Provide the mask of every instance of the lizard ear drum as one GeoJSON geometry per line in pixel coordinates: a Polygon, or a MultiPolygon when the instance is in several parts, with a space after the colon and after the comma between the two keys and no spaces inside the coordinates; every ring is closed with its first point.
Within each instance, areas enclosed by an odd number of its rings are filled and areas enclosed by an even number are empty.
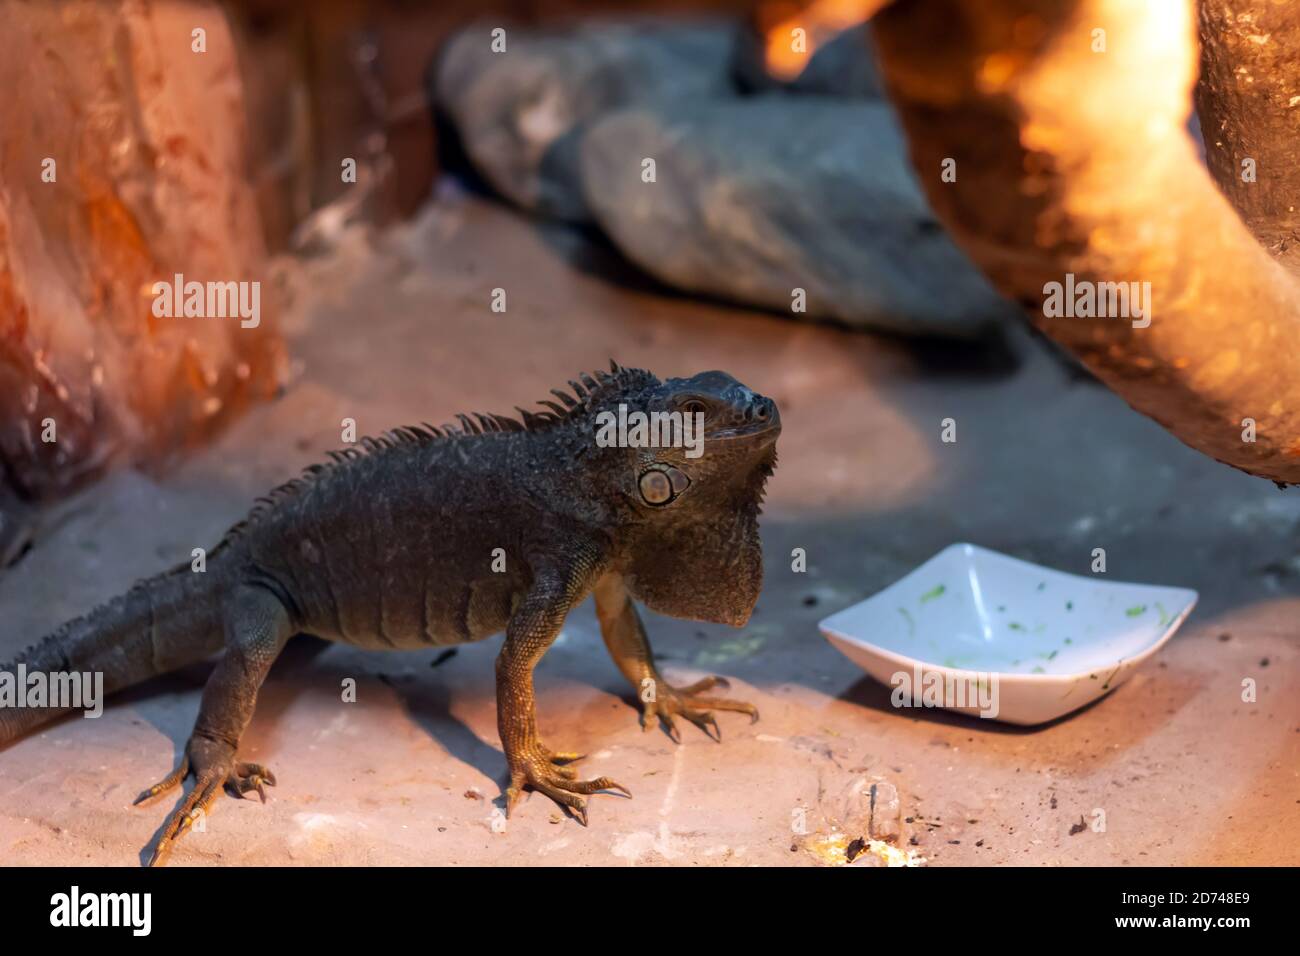
{"type": "Polygon", "coordinates": [[[650,468],[642,474],[639,480],[639,491],[644,501],[649,504],[659,506],[669,504],[691,483],[687,475],[679,469],[667,466],[650,468]]]}

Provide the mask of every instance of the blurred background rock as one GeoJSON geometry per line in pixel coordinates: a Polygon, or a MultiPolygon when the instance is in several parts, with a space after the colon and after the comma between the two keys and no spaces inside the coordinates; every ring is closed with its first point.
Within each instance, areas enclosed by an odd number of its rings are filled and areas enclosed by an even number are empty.
{"type": "Polygon", "coordinates": [[[0,130],[0,426],[0,558],[21,545],[25,505],[59,497],[119,461],[154,468],[209,437],[251,400],[273,395],[292,375],[277,331],[286,296],[275,256],[312,255],[352,223],[382,228],[415,213],[441,176],[453,178],[540,217],[586,229],[666,287],[804,318],[924,336],[979,337],[1010,310],[939,229],[916,185],[852,0],[585,2],[566,0],[425,3],[406,0],[295,3],[266,0],[122,2],[79,0],[34,4],[0,0],[0,80],[10,99],[0,130]],[[263,281],[263,319],[255,330],[228,319],[157,319],[151,312],[153,283],[179,273],[195,281],[263,281]],[[641,190],[642,159],[653,152],[661,167],[657,184],[641,190]],[[491,53],[491,29],[505,28],[509,53],[491,53]],[[47,157],[57,164],[55,182],[41,179],[47,157]],[[193,50],[193,31],[202,28],[205,50],[193,50]],[[345,162],[355,163],[355,182],[341,172],[345,162]],[[53,420],[58,441],[41,440],[53,420]]]}
{"type": "Polygon", "coordinates": [[[66,492],[120,454],[157,460],[208,436],[251,398],[271,393],[280,374],[281,357],[273,332],[275,305],[270,290],[262,304],[265,321],[257,328],[240,328],[238,321],[155,318],[152,285],[182,273],[195,280],[257,280],[267,260],[259,213],[249,181],[245,100],[227,18],[217,7],[184,4],[0,3],[0,84],[8,101],[0,127],[0,468],[6,488],[21,499],[40,499],[66,492]],[[204,30],[207,54],[191,54],[193,30],[204,30]]]}

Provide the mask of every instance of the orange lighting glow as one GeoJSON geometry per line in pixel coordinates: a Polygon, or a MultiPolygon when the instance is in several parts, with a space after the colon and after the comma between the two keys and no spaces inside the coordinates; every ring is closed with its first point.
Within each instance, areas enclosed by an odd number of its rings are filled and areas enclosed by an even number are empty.
{"type": "Polygon", "coordinates": [[[790,0],[770,0],[759,5],[757,20],[765,41],[765,65],[771,75],[783,81],[793,80],[804,68],[815,50],[843,30],[867,20],[881,4],[879,0],[817,0],[801,3],[790,0]]]}

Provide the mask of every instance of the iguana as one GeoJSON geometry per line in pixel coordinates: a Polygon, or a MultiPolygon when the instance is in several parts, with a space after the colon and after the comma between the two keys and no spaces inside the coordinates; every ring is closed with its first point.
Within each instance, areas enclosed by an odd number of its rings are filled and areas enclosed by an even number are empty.
{"type": "MultiPolygon", "coordinates": [[[[569,610],[593,593],[602,636],[619,670],[638,692],[646,730],[660,722],[679,741],[674,715],[718,733],[712,710],[758,714],[749,703],[705,695],[725,680],[711,676],[679,689],[664,682],[632,599],[663,614],[740,626],[748,620],[761,586],[762,564],[757,522],[766,481],[775,466],[780,420],[776,404],[719,370],[668,380],[611,362],[610,371],[581,376],[537,413],[519,409],[520,418],[481,414],[457,416],[459,426],[399,428],[340,452],[269,494],[208,554],[204,574],[187,564],[146,581],[89,614],[71,621],[0,669],[54,672],[102,672],[107,694],[223,651],[204,688],[197,721],[177,768],[141,794],[136,804],[175,788],[191,773],[197,782],[165,824],[150,863],[156,865],[224,788],[241,797],[276,782],[267,768],[237,759],[239,741],[252,716],[259,687],[288,639],[299,631],[367,649],[417,649],[479,640],[506,630],[496,665],[498,727],[509,771],[505,802],[508,815],[526,787],[542,792],[587,825],[586,794],[628,790],[606,777],[582,781],[568,764],[580,756],[549,748],[537,737],[532,670],[558,634],[569,610]],[[698,448],[598,441],[598,425],[621,407],[625,411],[689,414],[704,427],[698,448]]],[[[0,708],[0,746],[67,710],[0,708]]]]}

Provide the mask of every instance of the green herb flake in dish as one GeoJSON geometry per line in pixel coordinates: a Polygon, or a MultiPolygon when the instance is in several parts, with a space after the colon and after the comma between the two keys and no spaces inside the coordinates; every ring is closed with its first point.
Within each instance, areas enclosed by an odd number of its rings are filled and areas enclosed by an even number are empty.
{"type": "Polygon", "coordinates": [[[897,610],[903,616],[907,623],[908,627],[908,637],[914,637],[916,629],[914,619],[905,607],[900,606],[897,610]]]}
{"type": "Polygon", "coordinates": [[[919,603],[923,604],[941,597],[946,591],[946,585],[940,584],[929,591],[921,595],[919,603]]]}

